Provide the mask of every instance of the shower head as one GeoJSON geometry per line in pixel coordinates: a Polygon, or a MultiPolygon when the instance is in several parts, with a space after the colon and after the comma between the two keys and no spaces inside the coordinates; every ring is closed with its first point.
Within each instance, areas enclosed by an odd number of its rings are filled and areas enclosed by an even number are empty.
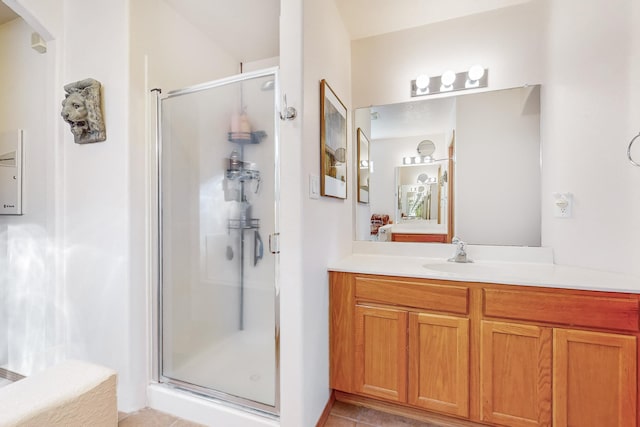
{"type": "Polygon", "coordinates": [[[261,87],[261,90],[266,91],[273,90],[274,86],[274,80],[268,80],[263,83],[261,87]]]}

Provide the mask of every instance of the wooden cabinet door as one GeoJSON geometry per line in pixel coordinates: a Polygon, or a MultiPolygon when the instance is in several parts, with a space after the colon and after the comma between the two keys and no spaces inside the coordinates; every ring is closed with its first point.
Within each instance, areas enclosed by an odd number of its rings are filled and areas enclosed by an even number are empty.
{"type": "Polygon", "coordinates": [[[531,325],[486,321],[481,322],[481,370],[480,374],[481,404],[481,421],[493,424],[501,424],[513,427],[551,426],[551,372],[552,356],[551,329],[531,325]]]}
{"type": "Polygon", "coordinates": [[[468,417],[469,413],[469,319],[450,316],[421,313],[409,313],[409,360],[408,383],[408,403],[418,407],[463,417],[468,417]]]}
{"type": "Polygon", "coordinates": [[[407,312],[403,310],[356,305],[355,312],[355,392],[398,402],[406,402],[407,348],[407,312]]]}
{"type": "Polygon", "coordinates": [[[553,419],[555,427],[573,426],[588,427],[599,427],[606,426],[629,427],[636,426],[636,337],[614,334],[562,329],[554,329],[553,385],[553,419]]]}

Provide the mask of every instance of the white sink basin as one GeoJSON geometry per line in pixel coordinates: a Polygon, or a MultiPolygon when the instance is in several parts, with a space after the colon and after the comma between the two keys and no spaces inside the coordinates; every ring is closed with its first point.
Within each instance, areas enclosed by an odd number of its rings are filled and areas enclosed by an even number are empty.
{"type": "Polygon", "coordinates": [[[500,274],[502,275],[513,271],[513,267],[509,266],[505,266],[498,264],[472,263],[443,262],[439,261],[437,262],[430,262],[423,265],[424,268],[439,272],[455,274],[480,274],[484,275],[489,274],[500,274]]]}

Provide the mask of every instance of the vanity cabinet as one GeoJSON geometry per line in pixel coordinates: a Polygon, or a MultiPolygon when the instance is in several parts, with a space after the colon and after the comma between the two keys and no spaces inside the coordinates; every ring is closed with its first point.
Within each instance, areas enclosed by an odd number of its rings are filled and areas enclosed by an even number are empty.
{"type": "Polygon", "coordinates": [[[636,370],[636,337],[618,334],[601,333],[578,330],[555,329],[553,340],[554,348],[553,367],[553,425],[561,427],[568,426],[602,426],[607,425],[623,427],[636,426],[637,377],[636,370]]]}
{"type": "Polygon", "coordinates": [[[413,406],[448,414],[464,417],[469,416],[469,318],[413,312],[409,314],[408,373],[408,403],[413,406]]]}
{"type": "Polygon", "coordinates": [[[361,305],[355,305],[355,369],[354,386],[355,392],[397,402],[406,402],[406,385],[407,365],[406,357],[407,337],[407,312],[402,310],[361,305]]]}
{"type": "Polygon", "coordinates": [[[370,399],[369,406],[380,404],[383,410],[395,405],[395,412],[417,414],[422,410],[470,420],[477,423],[516,427],[545,426],[582,426],[637,426],[638,380],[638,360],[637,341],[640,334],[639,297],[634,294],[614,293],[383,276],[338,272],[330,272],[330,365],[331,385],[338,399],[370,399]]]}
{"type": "Polygon", "coordinates": [[[636,295],[578,292],[559,292],[523,290],[494,287],[483,289],[484,297],[483,317],[499,317],[546,324],[550,327],[513,323],[482,321],[481,364],[482,421],[514,426],[636,426],[637,386],[637,337],[639,325],[638,300],[636,295]]]}
{"type": "Polygon", "coordinates": [[[359,276],[332,272],[331,299],[332,318],[353,318],[351,329],[340,322],[331,322],[331,384],[334,389],[464,417],[468,417],[469,375],[469,320],[466,316],[468,309],[468,290],[465,286],[445,285],[436,282],[426,283],[409,279],[388,279],[371,276],[359,276]],[[345,364],[353,369],[350,374],[345,364]]]}
{"type": "Polygon", "coordinates": [[[518,427],[537,426],[636,426],[636,336],[556,328],[549,328],[510,323],[482,321],[481,362],[481,376],[482,422],[518,427]]]}
{"type": "Polygon", "coordinates": [[[354,389],[356,393],[402,403],[406,402],[414,406],[454,415],[468,416],[468,372],[469,336],[468,319],[464,318],[357,304],[355,308],[355,368],[354,389]]]}
{"type": "Polygon", "coordinates": [[[552,332],[551,328],[520,324],[489,321],[481,321],[481,364],[480,368],[481,400],[481,420],[490,423],[517,427],[542,426],[549,426],[551,419],[552,395],[551,381],[552,355],[552,332]]]}
{"type": "Polygon", "coordinates": [[[406,233],[392,233],[392,241],[403,242],[420,242],[443,243],[447,243],[447,234],[428,234],[406,233]]]}

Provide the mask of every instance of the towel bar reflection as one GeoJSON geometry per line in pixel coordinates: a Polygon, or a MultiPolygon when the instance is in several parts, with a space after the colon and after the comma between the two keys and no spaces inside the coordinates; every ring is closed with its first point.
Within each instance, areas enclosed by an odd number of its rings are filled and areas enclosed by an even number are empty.
{"type": "Polygon", "coordinates": [[[632,138],[629,144],[627,151],[627,156],[629,161],[634,165],[640,167],[640,164],[633,160],[631,153],[632,146],[636,139],[637,139],[640,137],[640,133],[637,133],[639,134],[632,138]]]}

